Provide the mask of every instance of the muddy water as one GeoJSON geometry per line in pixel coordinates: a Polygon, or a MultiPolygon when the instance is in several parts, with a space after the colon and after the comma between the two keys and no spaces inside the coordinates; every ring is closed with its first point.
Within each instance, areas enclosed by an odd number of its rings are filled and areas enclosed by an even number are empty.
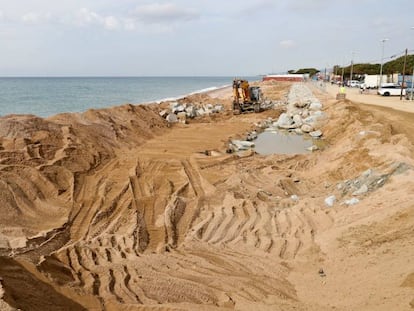
{"type": "Polygon", "coordinates": [[[275,131],[270,132],[264,132],[258,135],[258,137],[255,141],[255,151],[259,154],[265,155],[276,154],[299,154],[310,153],[310,151],[306,149],[310,147],[315,144],[314,140],[312,138],[301,135],[298,135],[294,133],[275,131]]]}

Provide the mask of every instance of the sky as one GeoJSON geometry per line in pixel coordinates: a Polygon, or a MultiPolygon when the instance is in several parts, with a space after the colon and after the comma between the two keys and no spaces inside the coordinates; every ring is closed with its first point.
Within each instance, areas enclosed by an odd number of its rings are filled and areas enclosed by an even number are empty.
{"type": "Polygon", "coordinates": [[[278,73],[310,67],[323,68],[353,63],[389,61],[393,55],[401,55],[406,48],[414,54],[414,0],[349,0],[345,1],[331,0],[168,0],[149,1],[133,0],[0,0],[0,76],[236,76],[278,73]]]}

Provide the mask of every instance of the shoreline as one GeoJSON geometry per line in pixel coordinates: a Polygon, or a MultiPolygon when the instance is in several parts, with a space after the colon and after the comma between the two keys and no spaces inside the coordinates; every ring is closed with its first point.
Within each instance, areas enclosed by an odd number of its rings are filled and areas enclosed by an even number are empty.
{"type": "Polygon", "coordinates": [[[216,86],[210,87],[203,89],[197,90],[184,95],[180,95],[176,97],[169,97],[151,102],[147,103],[137,103],[133,105],[150,104],[160,104],[166,102],[171,102],[180,100],[195,95],[203,95],[201,94],[207,95],[214,98],[217,96],[221,96],[222,95],[224,90],[232,89],[230,84],[228,85],[216,86]]]}
{"type": "Polygon", "coordinates": [[[31,114],[44,118],[63,113],[81,113],[91,109],[109,108],[126,104],[138,105],[142,104],[159,103],[167,101],[176,101],[193,95],[214,93],[221,89],[231,85],[232,77],[205,77],[185,78],[181,77],[139,78],[108,78],[57,78],[3,78],[0,82],[0,116],[15,114],[31,114]]]}

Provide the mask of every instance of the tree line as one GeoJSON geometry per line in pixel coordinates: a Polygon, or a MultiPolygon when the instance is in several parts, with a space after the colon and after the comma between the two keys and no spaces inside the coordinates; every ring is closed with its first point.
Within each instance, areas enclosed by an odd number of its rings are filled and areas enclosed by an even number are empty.
{"type": "MultiPolygon", "coordinates": [[[[357,75],[370,74],[379,74],[381,64],[357,63],[352,65],[353,74],[357,75]]],[[[402,73],[404,65],[404,59],[405,55],[398,58],[387,62],[383,64],[383,74],[387,74],[402,73]]],[[[298,70],[289,70],[288,73],[293,74],[308,74],[312,76],[321,71],[315,68],[303,68],[298,70]]],[[[405,75],[411,75],[413,71],[414,61],[414,55],[408,55],[407,57],[405,69],[405,75]]],[[[333,72],[339,75],[343,74],[342,73],[342,67],[344,70],[344,75],[350,75],[351,65],[344,67],[337,65],[333,66],[333,72]]]]}

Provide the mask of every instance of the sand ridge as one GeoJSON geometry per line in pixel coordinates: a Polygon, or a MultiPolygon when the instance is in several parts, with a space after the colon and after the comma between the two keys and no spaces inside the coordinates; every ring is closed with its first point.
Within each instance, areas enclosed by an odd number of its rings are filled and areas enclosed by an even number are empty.
{"type": "MultiPolygon", "coordinates": [[[[338,102],[326,93],[313,89],[322,102],[329,121],[323,128],[326,149],[309,154],[261,156],[253,153],[238,155],[225,153],[229,137],[241,137],[261,120],[278,117],[280,110],[234,116],[230,112],[229,89],[182,99],[188,101],[221,102],[227,107],[224,113],[170,126],[157,114],[166,104],[141,106],[128,105],[78,114],[64,114],[45,119],[28,116],[7,116],[0,120],[1,148],[0,186],[2,191],[0,245],[1,258],[0,275],[4,293],[1,301],[15,308],[41,310],[49,307],[38,297],[43,285],[47,287],[56,310],[84,310],[332,310],[362,309],[367,310],[410,310],[414,296],[412,277],[414,272],[413,213],[414,192],[412,116],[374,107],[366,108],[349,101],[338,102]],[[341,203],[352,197],[351,188],[370,170],[370,177],[380,176],[385,180],[358,197],[360,202],[352,207],[341,203]],[[18,287],[19,280],[32,284],[31,295],[23,295],[18,287]],[[339,199],[332,208],[324,205],[324,198],[333,194],[339,199]]],[[[283,101],[291,84],[265,83],[261,86],[268,98],[283,101]]]]}

